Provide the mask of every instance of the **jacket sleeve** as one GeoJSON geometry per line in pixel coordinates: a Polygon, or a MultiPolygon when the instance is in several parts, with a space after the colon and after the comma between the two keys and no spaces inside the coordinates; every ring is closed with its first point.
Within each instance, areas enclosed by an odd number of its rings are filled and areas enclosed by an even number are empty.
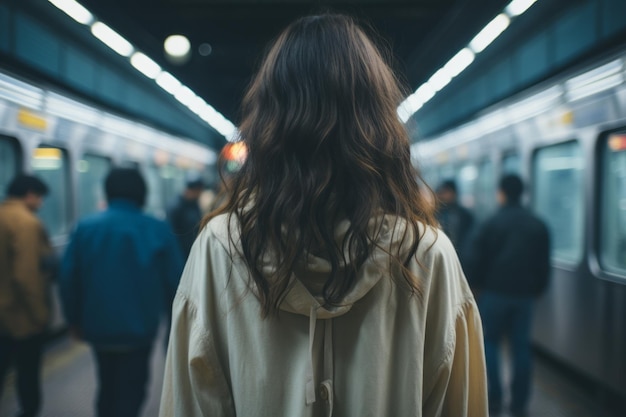
{"type": "Polygon", "coordinates": [[[50,315],[50,311],[48,295],[48,283],[44,281],[49,279],[41,268],[43,259],[50,255],[51,248],[45,232],[39,222],[25,222],[20,226],[20,230],[15,237],[15,278],[16,288],[22,303],[26,306],[33,324],[42,328],[46,326],[50,315]]]}
{"type": "Polygon", "coordinates": [[[453,248],[445,236],[439,236],[437,243],[431,250],[435,253],[429,269],[432,275],[425,285],[425,298],[427,302],[424,365],[423,417],[488,417],[487,384],[482,326],[477,307],[453,248]]]}
{"type": "Polygon", "coordinates": [[[425,398],[424,417],[447,416],[470,417],[488,417],[487,385],[481,321],[474,301],[469,301],[462,306],[456,321],[454,331],[454,343],[436,372],[434,385],[429,397],[425,398]]]}
{"type": "Polygon", "coordinates": [[[164,380],[159,417],[236,417],[231,393],[224,371],[218,358],[213,335],[202,326],[195,306],[183,295],[179,292],[174,302],[172,325],[165,369],[164,380]]]}

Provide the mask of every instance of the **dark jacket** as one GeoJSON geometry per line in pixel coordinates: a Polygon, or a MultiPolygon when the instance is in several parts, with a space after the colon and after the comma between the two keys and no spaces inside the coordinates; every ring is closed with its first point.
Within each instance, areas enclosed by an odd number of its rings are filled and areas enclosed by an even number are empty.
{"type": "Polygon", "coordinates": [[[180,197],[176,204],[169,209],[167,214],[167,218],[175,234],[181,249],[185,258],[189,255],[191,248],[198,234],[200,222],[202,218],[202,214],[197,201],[191,201],[184,198],[180,197]]]}
{"type": "Polygon", "coordinates": [[[474,219],[471,212],[457,203],[451,204],[442,204],[436,215],[442,229],[451,240],[462,262],[465,260],[465,254],[467,249],[468,239],[474,223],[474,219]]]}
{"type": "Polygon", "coordinates": [[[509,295],[536,296],[544,292],[548,286],[550,266],[550,245],[548,229],[544,223],[527,209],[516,204],[503,207],[481,227],[471,245],[466,273],[473,289],[490,291],[509,295]]]}
{"type": "Polygon", "coordinates": [[[78,328],[85,340],[93,344],[97,348],[131,348],[149,346],[155,338],[163,313],[169,312],[183,267],[183,260],[177,243],[167,223],[142,213],[137,205],[125,200],[113,200],[106,211],[87,217],[78,224],[65,254],[61,269],[60,291],[66,318],[69,324],[78,328]]]}

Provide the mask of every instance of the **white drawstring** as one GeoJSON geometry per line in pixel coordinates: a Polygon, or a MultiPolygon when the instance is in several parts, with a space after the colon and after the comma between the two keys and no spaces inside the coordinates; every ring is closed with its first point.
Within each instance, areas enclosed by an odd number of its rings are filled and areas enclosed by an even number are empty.
{"type": "MultiPolygon", "coordinates": [[[[324,345],[324,379],[321,384],[322,389],[326,392],[323,398],[326,403],[326,413],[327,417],[331,417],[333,412],[333,374],[334,370],[332,332],[332,319],[328,319],[324,321],[325,326],[324,345]]],[[[306,405],[310,405],[316,402],[316,389],[314,373],[314,363],[313,352],[317,318],[317,311],[320,304],[313,304],[310,309],[309,322],[309,355],[307,369],[306,391],[305,395],[306,405]]]]}
{"type": "Polygon", "coordinates": [[[309,317],[309,361],[307,369],[306,396],[306,405],[311,405],[316,401],[315,392],[314,370],[313,367],[313,349],[315,332],[317,317],[317,310],[320,305],[312,304],[309,317]]]}

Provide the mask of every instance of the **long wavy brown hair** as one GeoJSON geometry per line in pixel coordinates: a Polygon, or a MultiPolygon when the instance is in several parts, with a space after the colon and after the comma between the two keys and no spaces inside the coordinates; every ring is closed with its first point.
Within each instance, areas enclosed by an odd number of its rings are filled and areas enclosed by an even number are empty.
{"type": "Polygon", "coordinates": [[[355,282],[358,270],[379,245],[381,227],[371,227],[371,220],[387,214],[403,220],[405,246],[393,254],[388,247],[391,262],[398,266],[412,293],[419,292],[418,280],[406,266],[415,254],[421,237],[419,224],[434,225],[433,208],[420,189],[423,181],[411,164],[408,134],[398,118],[397,107],[402,97],[396,78],[374,44],[351,18],[339,15],[321,15],[302,18],[289,25],[271,47],[243,100],[239,134],[249,149],[247,159],[232,182],[225,205],[207,216],[205,223],[223,212],[236,217],[239,230],[241,253],[248,267],[265,316],[276,313],[289,288],[292,273],[309,253],[328,259],[332,269],[323,288],[323,299],[327,306],[338,305],[355,282]],[[342,220],[349,220],[349,229],[342,242],[335,242],[334,227],[342,220]],[[266,255],[272,259],[273,272],[269,275],[261,269],[266,255]]]}

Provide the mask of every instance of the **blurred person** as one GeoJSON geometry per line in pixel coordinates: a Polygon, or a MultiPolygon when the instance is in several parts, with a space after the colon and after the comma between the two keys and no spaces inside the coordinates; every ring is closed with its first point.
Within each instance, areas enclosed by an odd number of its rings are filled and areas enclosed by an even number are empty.
{"type": "Polygon", "coordinates": [[[534,300],[546,291],[549,282],[550,250],[549,234],[546,225],[529,210],[520,204],[524,186],[520,176],[511,174],[501,178],[497,195],[500,208],[479,230],[473,244],[467,272],[470,284],[476,293],[479,307],[483,320],[488,379],[490,408],[495,414],[502,409],[503,393],[500,370],[500,353],[502,339],[507,338],[512,352],[513,379],[511,389],[512,400],[510,406],[511,412],[516,416],[526,415],[531,388],[532,370],[531,331],[534,300]]]}
{"type": "Polygon", "coordinates": [[[437,235],[432,207],[420,190],[418,176],[411,164],[408,135],[395,111],[402,97],[393,74],[365,33],[348,16],[324,15],[303,18],[291,24],[277,39],[244,97],[240,135],[250,151],[240,171],[234,176],[224,207],[208,216],[188,260],[173,306],[173,318],[160,411],[160,417],[281,416],[487,416],[486,378],[480,317],[452,244],[444,234],[437,235]]]}
{"type": "Polygon", "coordinates": [[[437,198],[440,204],[437,213],[437,217],[442,229],[450,239],[457,250],[462,263],[466,255],[468,241],[474,222],[474,218],[470,211],[461,205],[458,201],[458,196],[456,182],[453,180],[444,180],[437,188],[437,198]]]}
{"type": "Polygon", "coordinates": [[[36,214],[48,192],[48,186],[35,176],[19,175],[10,182],[7,189],[7,198],[0,206],[0,398],[2,393],[3,383],[12,361],[15,360],[17,389],[21,411],[18,415],[24,417],[37,416],[41,406],[41,383],[40,379],[42,354],[46,332],[51,317],[50,294],[50,282],[53,274],[54,254],[46,230],[36,214]]]}
{"type": "Polygon", "coordinates": [[[107,210],[87,217],[79,222],[72,236],[61,266],[60,290],[65,316],[73,334],[91,344],[96,359],[98,380],[97,417],[137,417],[145,397],[149,366],[149,358],[163,313],[169,311],[183,265],[182,254],[169,225],[165,222],[142,213],[147,191],[144,179],[135,168],[116,168],[109,173],[105,181],[105,191],[108,204],[107,210]]]}
{"type": "Polygon", "coordinates": [[[187,182],[185,190],[178,200],[168,211],[167,218],[175,234],[185,260],[188,256],[194,241],[198,233],[199,226],[202,219],[202,214],[199,203],[199,199],[204,189],[204,184],[202,180],[196,179],[187,182]]]}

